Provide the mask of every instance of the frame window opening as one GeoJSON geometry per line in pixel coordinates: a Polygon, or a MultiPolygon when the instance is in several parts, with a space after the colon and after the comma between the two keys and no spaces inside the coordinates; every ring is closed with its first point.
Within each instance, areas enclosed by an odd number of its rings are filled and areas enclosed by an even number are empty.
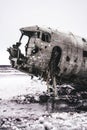
{"type": "Polygon", "coordinates": [[[49,33],[44,32],[43,34],[42,32],[42,39],[41,37],[42,41],[46,42],[50,42],[51,41],[51,37],[49,33]]]}
{"type": "Polygon", "coordinates": [[[25,52],[26,48],[25,50],[27,43],[28,45],[29,39],[29,37],[25,35],[23,35],[20,41],[21,42],[20,49],[23,54],[26,55],[26,50],[25,52]]]}
{"type": "Polygon", "coordinates": [[[31,32],[30,35],[30,39],[31,37],[40,38],[40,32],[31,32]]]}

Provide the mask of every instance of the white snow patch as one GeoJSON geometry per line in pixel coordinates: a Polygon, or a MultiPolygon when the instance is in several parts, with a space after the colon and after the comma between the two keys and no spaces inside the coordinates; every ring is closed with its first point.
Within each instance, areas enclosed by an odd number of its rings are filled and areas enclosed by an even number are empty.
{"type": "Polygon", "coordinates": [[[43,92],[44,90],[45,92],[47,88],[46,87],[46,83],[41,81],[40,79],[39,81],[37,77],[33,77],[35,78],[31,79],[32,78],[28,75],[23,73],[18,72],[20,73],[13,71],[15,72],[12,71],[12,73],[3,74],[5,75],[3,76],[0,75],[0,98],[2,99],[6,99],[10,98],[14,96],[25,94],[34,94],[38,93],[39,94],[43,92]]]}

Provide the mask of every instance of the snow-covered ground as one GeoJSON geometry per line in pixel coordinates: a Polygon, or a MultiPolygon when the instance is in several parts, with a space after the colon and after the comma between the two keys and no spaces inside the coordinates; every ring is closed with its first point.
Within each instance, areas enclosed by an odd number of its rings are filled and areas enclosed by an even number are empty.
{"type": "Polygon", "coordinates": [[[5,99],[7,99],[17,95],[29,94],[33,94],[37,93],[39,94],[43,92],[44,90],[45,92],[47,88],[46,87],[46,83],[43,81],[37,79],[39,78],[35,77],[34,77],[32,80],[30,75],[29,77],[29,75],[18,71],[10,68],[11,69],[1,70],[0,71],[0,98],[5,99]]]}
{"type": "Polygon", "coordinates": [[[19,104],[15,102],[10,102],[12,101],[7,99],[12,99],[13,96],[24,95],[29,94],[34,95],[43,93],[43,91],[46,91],[46,83],[43,81],[39,80],[39,78],[35,77],[32,80],[31,77],[29,75],[25,74],[10,68],[8,69],[3,69],[5,68],[1,69],[0,70],[0,98],[4,100],[0,100],[0,130],[41,130],[87,130],[87,112],[79,112],[81,113],[73,112],[55,112],[55,111],[51,113],[46,109],[46,104],[44,105],[38,104],[40,103],[19,104]]]}

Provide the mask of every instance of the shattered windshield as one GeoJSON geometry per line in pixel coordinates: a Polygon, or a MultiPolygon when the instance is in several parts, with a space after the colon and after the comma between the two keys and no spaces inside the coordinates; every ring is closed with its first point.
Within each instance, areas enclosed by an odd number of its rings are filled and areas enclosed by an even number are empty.
{"type": "Polygon", "coordinates": [[[20,47],[21,51],[24,55],[26,55],[25,52],[26,54],[25,48],[29,41],[29,36],[25,35],[23,35],[20,41],[21,43],[20,47]]]}
{"type": "Polygon", "coordinates": [[[35,47],[36,38],[40,38],[40,32],[36,32],[32,31],[34,32],[30,31],[32,32],[23,32],[22,36],[20,37],[19,42],[21,43],[20,47],[21,51],[25,56],[29,56],[34,53],[36,52],[36,45],[35,47]]]}

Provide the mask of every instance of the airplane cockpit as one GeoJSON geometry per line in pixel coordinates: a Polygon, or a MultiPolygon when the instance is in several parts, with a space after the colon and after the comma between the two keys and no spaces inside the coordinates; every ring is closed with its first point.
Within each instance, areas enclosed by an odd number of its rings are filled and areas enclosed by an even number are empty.
{"type": "Polygon", "coordinates": [[[20,44],[20,47],[19,47],[22,51],[23,49],[23,54],[27,57],[28,57],[35,54],[39,51],[41,44],[41,43],[45,44],[43,43],[47,44],[45,43],[50,43],[51,39],[51,34],[48,32],[40,30],[39,31],[35,30],[31,31],[33,30],[28,31],[30,30],[26,31],[28,30],[26,29],[22,28],[24,29],[20,29],[22,34],[21,35],[21,36],[18,43],[20,44]]]}

